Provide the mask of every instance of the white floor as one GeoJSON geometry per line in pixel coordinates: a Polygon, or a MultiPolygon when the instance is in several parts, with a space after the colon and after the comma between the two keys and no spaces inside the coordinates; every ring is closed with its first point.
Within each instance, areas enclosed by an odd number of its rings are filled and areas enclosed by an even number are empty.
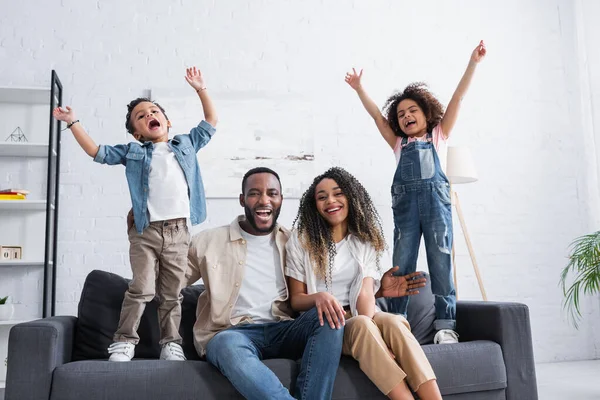
{"type": "Polygon", "coordinates": [[[600,400],[600,360],[536,364],[536,372],[538,387],[539,400],[600,400]]]}
{"type": "MultiPolygon", "coordinates": [[[[591,361],[586,361],[536,364],[536,370],[539,400],[600,400],[600,360],[595,360],[591,361]]],[[[4,400],[4,390],[0,388],[0,400],[4,400]]]]}

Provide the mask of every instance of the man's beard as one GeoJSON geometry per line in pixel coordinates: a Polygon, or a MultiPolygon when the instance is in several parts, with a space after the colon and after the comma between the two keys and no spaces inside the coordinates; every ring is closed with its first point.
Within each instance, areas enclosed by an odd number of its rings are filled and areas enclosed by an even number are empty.
{"type": "Polygon", "coordinates": [[[268,233],[272,232],[277,222],[280,212],[280,208],[274,209],[272,212],[272,223],[270,227],[266,229],[258,227],[256,223],[254,213],[253,215],[252,209],[247,206],[244,207],[246,219],[249,223],[257,232],[264,233],[268,233]]]}

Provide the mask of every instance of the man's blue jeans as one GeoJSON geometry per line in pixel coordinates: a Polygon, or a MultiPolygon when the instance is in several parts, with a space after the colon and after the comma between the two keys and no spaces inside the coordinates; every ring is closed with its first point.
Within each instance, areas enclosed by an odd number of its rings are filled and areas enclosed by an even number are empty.
{"type": "Polygon", "coordinates": [[[340,359],[343,339],[343,329],[331,329],[329,325],[320,326],[316,310],[314,308],[299,316],[296,320],[261,324],[244,324],[232,327],[217,334],[208,342],[206,350],[207,360],[221,371],[245,398],[258,400],[275,399],[303,399],[307,400],[332,399],[333,386],[340,359]],[[302,359],[300,372],[297,378],[293,398],[276,376],[261,360],[273,358],[302,359]]]}

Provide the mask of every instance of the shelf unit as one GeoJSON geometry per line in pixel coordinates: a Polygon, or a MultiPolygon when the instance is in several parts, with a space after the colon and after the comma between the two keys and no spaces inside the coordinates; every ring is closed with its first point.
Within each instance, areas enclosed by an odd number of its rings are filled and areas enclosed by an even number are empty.
{"type": "MultiPolygon", "coordinates": [[[[56,292],[57,238],[61,135],[59,122],[52,117],[52,109],[62,106],[63,87],[57,73],[52,69],[50,88],[18,87],[0,87],[0,109],[4,108],[8,114],[16,114],[15,119],[19,126],[30,123],[35,128],[36,136],[35,141],[16,142],[0,140],[0,166],[3,159],[10,159],[12,163],[29,163],[31,159],[46,160],[45,191],[43,199],[29,200],[0,200],[0,225],[2,225],[2,217],[8,215],[11,219],[25,218],[26,213],[45,213],[45,223],[43,239],[43,248],[36,246],[38,254],[22,260],[0,260],[0,275],[8,268],[39,267],[43,268],[42,306],[42,318],[55,315],[56,292]],[[48,135],[39,132],[39,128],[45,125],[40,119],[42,114],[27,110],[35,108],[48,116],[48,135]]],[[[29,175],[37,172],[31,168],[26,168],[29,175]]],[[[27,252],[32,249],[24,248],[24,256],[28,257],[27,252]]],[[[21,245],[17,243],[0,243],[6,245],[21,245]]]]}

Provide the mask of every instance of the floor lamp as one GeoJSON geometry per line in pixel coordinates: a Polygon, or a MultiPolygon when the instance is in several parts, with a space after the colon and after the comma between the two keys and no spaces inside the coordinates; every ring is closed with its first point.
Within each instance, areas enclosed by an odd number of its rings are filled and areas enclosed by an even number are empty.
{"type": "MultiPolygon", "coordinates": [[[[456,147],[450,146],[448,149],[446,174],[450,182],[451,203],[454,205],[465,239],[475,273],[482,296],[483,300],[487,302],[487,297],[470,239],[465,223],[457,193],[453,189],[453,185],[458,184],[472,183],[478,180],[477,174],[469,148],[465,147],[456,147]]],[[[454,284],[458,293],[455,258],[455,247],[453,241],[452,250],[452,262],[454,269],[454,284]]]]}

